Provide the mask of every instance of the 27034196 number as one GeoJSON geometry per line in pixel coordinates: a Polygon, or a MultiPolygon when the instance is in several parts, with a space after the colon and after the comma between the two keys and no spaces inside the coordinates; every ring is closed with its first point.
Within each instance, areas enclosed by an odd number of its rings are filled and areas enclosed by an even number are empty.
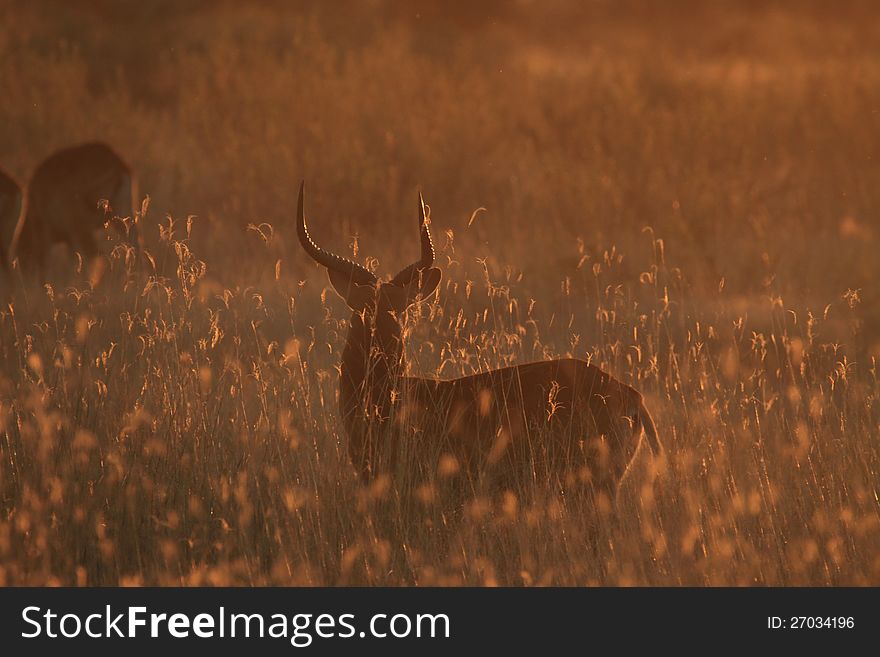
{"type": "Polygon", "coordinates": [[[852,629],[854,626],[854,618],[840,616],[836,617],[806,616],[796,616],[790,618],[790,627],[793,629],[852,629]]]}

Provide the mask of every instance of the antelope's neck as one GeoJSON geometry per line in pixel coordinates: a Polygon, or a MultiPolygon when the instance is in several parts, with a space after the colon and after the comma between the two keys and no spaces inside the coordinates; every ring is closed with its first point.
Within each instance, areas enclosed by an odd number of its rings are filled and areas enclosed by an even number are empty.
{"type": "Polygon", "coordinates": [[[377,317],[371,314],[352,313],[348,337],[342,356],[340,383],[340,408],[349,433],[365,424],[384,421],[389,415],[392,394],[403,367],[401,329],[396,319],[389,313],[380,312],[377,317]]]}

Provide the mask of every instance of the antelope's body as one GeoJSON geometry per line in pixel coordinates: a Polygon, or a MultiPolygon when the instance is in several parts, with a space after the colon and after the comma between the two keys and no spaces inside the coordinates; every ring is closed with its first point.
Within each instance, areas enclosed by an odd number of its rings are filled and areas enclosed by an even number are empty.
{"type": "Polygon", "coordinates": [[[0,169],[0,268],[8,269],[8,259],[14,233],[23,209],[23,195],[21,187],[16,180],[0,169]]]}
{"type": "MultiPolygon", "coordinates": [[[[27,208],[20,218],[14,239],[13,252],[23,269],[43,269],[50,249],[55,244],[63,243],[88,258],[100,253],[96,235],[112,217],[134,217],[137,193],[135,180],[129,167],[115,151],[105,144],[93,142],[60,150],[43,161],[35,170],[27,189],[27,208]]],[[[134,244],[138,242],[135,221],[129,224],[129,236],[134,244]]]]}
{"type": "Polygon", "coordinates": [[[401,377],[398,384],[400,409],[396,415],[412,426],[442,426],[449,453],[463,460],[467,472],[485,472],[493,469],[507,478],[538,460],[551,459],[557,469],[589,470],[593,485],[613,492],[635,454],[643,427],[653,449],[659,450],[656,431],[637,391],[613,378],[599,368],[576,358],[517,365],[454,380],[437,380],[401,377]]]}
{"type": "Polygon", "coordinates": [[[548,454],[556,456],[551,465],[587,472],[590,484],[613,495],[644,435],[653,453],[662,452],[654,423],[638,391],[585,361],[570,358],[517,365],[451,380],[405,377],[401,317],[410,305],[433,294],[440,280],[440,271],[433,267],[434,253],[423,201],[419,196],[419,222],[423,256],[386,283],[358,264],[317,247],[309,235],[305,222],[301,187],[298,208],[298,234],[307,253],[327,268],[331,284],[352,310],[348,336],[341,360],[339,402],[352,461],[366,479],[394,466],[403,440],[427,439],[436,455],[449,454],[471,473],[498,471],[503,476],[517,476],[548,454]]]}

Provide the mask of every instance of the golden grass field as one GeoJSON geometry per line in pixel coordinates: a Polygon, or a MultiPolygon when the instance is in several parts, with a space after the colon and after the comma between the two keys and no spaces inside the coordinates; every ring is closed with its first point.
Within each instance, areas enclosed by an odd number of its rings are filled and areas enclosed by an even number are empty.
{"type": "Polygon", "coordinates": [[[22,180],[54,149],[92,139],[106,140],[130,161],[150,206],[141,221],[153,265],[138,269],[117,247],[103,280],[92,287],[87,272],[57,272],[48,286],[14,276],[0,318],[0,585],[879,585],[880,576],[880,13],[872,3],[723,3],[489,2],[451,11],[440,0],[319,3],[135,2],[40,0],[5,8],[0,34],[0,165],[22,180]],[[421,376],[456,377],[504,365],[566,355],[587,358],[644,393],[666,449],[665,464],[639,458],[624,484],[619,505],[595,508],[543,477],[524,478],[517,490],[444,505],[442,491],[454,468],[441,468],[432,486],[406,477],[362,486],[349,460],[336,402],[337,368],[349,313],[321,270],[299,249],[293,221],[299,179],[307,179],[310,229],[318,242],[390,274],[417,258],[416,192],[424,190],[444,277],[439,296],[410,314],[407,326],[409,370],[421,376]]]}

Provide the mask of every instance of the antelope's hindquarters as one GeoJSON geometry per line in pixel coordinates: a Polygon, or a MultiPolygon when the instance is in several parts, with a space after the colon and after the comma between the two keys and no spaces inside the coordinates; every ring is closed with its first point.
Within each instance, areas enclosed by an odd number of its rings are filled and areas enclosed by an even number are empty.
{"type": "Polygon", "coordinates": [[[639,422],[647,440],[652,452],[656,457],[663,453],[663,448],[659,438],[654,420],[641,399],[638,414],[639,422]]]}
{"type": "MultiPolygon", "coordinates": [[[[112,193],[108,198],[112,215],[121,219],[127,219],[128,242],[136,246],[142,246],[138,223],[138,214],[140,210],[138,196],[137,179],[130,169],[126,168],[117,170],[115,184],[107,191],[112,193]]],[[[99,195],[101,190],[97,190],[99,195]]]]}

